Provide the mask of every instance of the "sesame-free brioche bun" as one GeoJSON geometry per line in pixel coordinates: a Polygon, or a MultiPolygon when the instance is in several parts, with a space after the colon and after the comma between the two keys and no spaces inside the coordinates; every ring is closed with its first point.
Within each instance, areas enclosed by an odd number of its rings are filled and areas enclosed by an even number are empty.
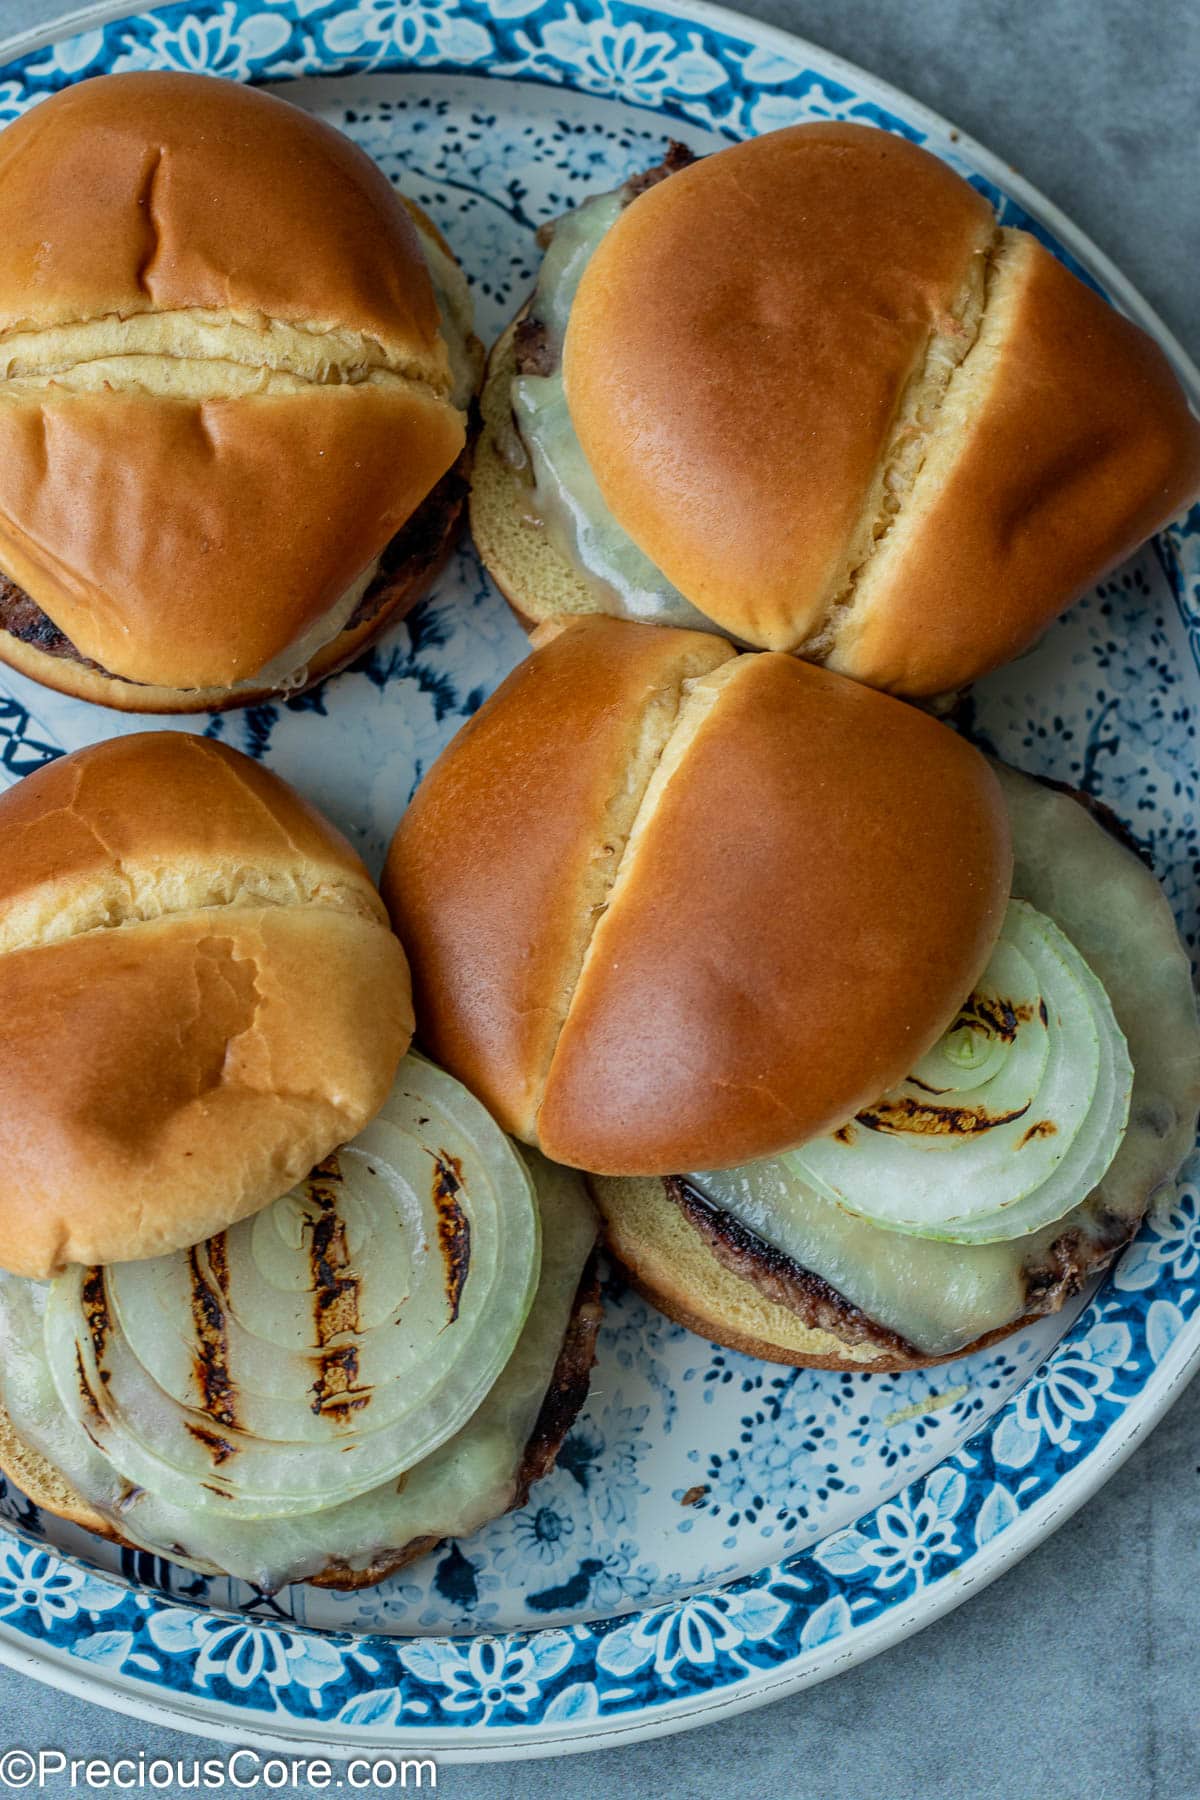
{"type": "Polygon", "coordinates": [[[512,384],[517,375],[515,335],[520,314],[491,348],[480,396],[481,429],[473,451],[470,491],[470,524],[473,541],[490,576],[522,624],[529,631],[558,619],[603,612],[600,598],[534,519],[533,501],[519,461],[510,453],[514,432],[511,403],[512,384]]]}
{"type": "Polygon", "coordinates": [[[605,1222],[608,1246],[639,1290],[666,1314],[711,1340],[770,1361],[825,1368],[903,1370],[966,1355],[1041,1315],[1056,1312],[1114,1259],[1194,1147],[1200,1095],[1200,1031],[1188,957],[1166,896],[1111,814],[1089,797],[994,766],[1013,828],[1013,893],[1056,919],[1103,983],[1132,1056],[1134,1079],[1127,1130],[1100,1183],[1063,1217],[1025,1237],[978,1246],[900,1237],[864,1219],[840,1215],[835,1258],[823,1265],[847,1293],[751,1230],[704,1191],[706,1176],[680,1172],[664,1179],[590,1179],[589,1187],[605,1222]]]}
{"type": "MultiPolygon", "coordinates": [[[[358,614],[382,554],[462,453],[473,344],[463,281],[438,234],[392,188],[380,169],[338,132],[289,103],[219,78],[143,73],[94,78],[51,98],[0,133],[0,570],[22,604],[0,603],[0,656],[63,690],[131,709],[178,710],[241,702],[327,672],[361,648],[358,614]],[[459,341],[453,360],[441,326],[459,341]]],[[[369,612],[373,630],[417,594],[401,580],[369,612]]]]}
{"type": "Polygon", "coordinates": [[[705,1339],[757,1359],[793,1366],[853,1372],[891,1373],[939,1364],[980,1350],[1042,1314],[1056,1311],[1097,1271],[1106,1266],[1130,1234],[1123,1230],[1066,1266],[1053,1282],[1042,1287],[1029,1310],[951,1351],[930,1355],[869,1317],[829,1284],[746,1232],[729,1215],[709,1206],[677,1178],[595,1178],[589,1185],[605,1221],[606,1243],[639,1293],[665,1315],[705,1339]]]}
{"type": "Polygon", "coordinates": [[[550,629],[426,774],[391,844],[383,893],[411,958],[424,1044],[514,1133],[556,1161],[603,1175],[637,1175],[726,1166],[776,1153],[839,1123],[903,1076],[948,1025],[990,954],[1008,897],[1011,862],[1007,817],[995,777],[975,749],[919,711],[784,655],[740,655],[717,636],[591,617],[550,629]]]}
{"type": "MultiPolygon", "coordinates": [[[[712,626],[751,646],[794,651],[862,681],[913,697],[948,692],[1023,652],[1064,608],[1200,492],[1200,425],[1160,348],[1024,232],[998,228],[991,204],[941,160],[904,139],[862,124],[812,123],[776,131],[679,168],[630,200],[596,246],[570,306],[561,364],[571,425],[614,521],[712,626]]],[[[486,436],[472,513],[482,524],[483,553],[518,612],[533,620],[581,608],[556,563],[519,548],[521,537],[541,537],[539,497],[503,454],[508,422],[486,436]]],[[[500,419],[512,377],[511,356],[495,357],[487,410],[500,419]]],[[[580,583],[587,608],[602,604],[596,582],[580,583]]]]}
{"type": "Polygon", "coordinates": [[[73,1262],[102,1264],[147,1257],[194,1244],[278,1197],[379,1110],[411,1037],[413,1021],[407,963],[367,872],[344,839],[279,778],[228,747],[185,733],[134,734],[76,752],[26,777],[0,797],[0,1140],[6,1178],[0,1196],[0,1268],[42,1278],[73,1262]]]}

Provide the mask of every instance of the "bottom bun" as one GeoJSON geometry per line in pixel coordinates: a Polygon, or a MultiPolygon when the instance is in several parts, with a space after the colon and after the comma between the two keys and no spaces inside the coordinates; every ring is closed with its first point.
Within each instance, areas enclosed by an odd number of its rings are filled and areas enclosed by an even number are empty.
{"type": "Polygon", "coordinates": [[[946,1354],[930,1356],[870,1319],[827,1283],[750,1233],[675,1178],[593,1178],[588,1184],[605,1221],[608,1246],[639,1293],[668,1317],[706,1339],[759,1360],[836,1371],[895,1373],[951,1361],[988,1345],[1029,1321],[1028,1314],[946,1354]]]}
{"type": "Polygon", "coordinates": [[[1008,1244],[965,1246],[902,1237],[832,1209],[824,1222],[816,1197],[805,1218],[816,1253],[850,1292],[844,1293],[742,1224],[702,1191],[702,1178],[589,1178],[589,1188],[605,1222],[608,1244],[640,1292],[668,1316],[708,1339],[764,1360],[825,1369],[898,1372],[960,1358],[1063,1306],[1133,1238],[1154,1196],[1173,1180],[1194,1142],[1200,1091],[1200,1042],[1189,962],[1166,897],[1112,815],[1089,798],[995,765],[1011,816],[1015,862],[1013,893],[1054,918],[1105,985],[1131,1054],[1135,1073],[1126,1135],[1100,1185],[1060,1221],[1008,1244]]]}
{"type": "MultiPolygon", "coordinates": [[[[586,1398],[602,1312],[595,1251],[584,1266],[552,1375],[521,1460],[507,1502],[494,1516],[524,1505],[533,1484],[552,1470],[562,1444],[586,1398]]],[[[132,1550],[142,1547],[124,1536],[112,1520],[82,1497],[50,1461],[18,1437],[5,1410],[0,1405],[0,1470],[35,1506],[132,1550]]],[[[360,1569],[342,1559],[331,1558],[326,1567],[305,1577],[313,1586],[349,1591],[374,1585],[437,1547],[445,1535],[432,1531],[410,1539],[405,1545],[392,1547],[360,1569]]]]}
{"type": "Polygon", "coordinates": [[[458,538],[465,505],[470,465],[469,448],[440,480],[381,554],[379,569],[347,625],[310,658],[303,682],[284,690],[273,686],[253,687],[253,679],[234,688],[179,689],[127,681],[71,654],[48,651],[0,628],[0,660],[40,684],[64,694],[124,712],[153,715],[198,713],[253,705],[302,692],[350,665],[387,627],[400,621],[424,596],[445,565],[458,538]]]}
{"type": "Polygon", "coordinates": [[[111,1521],[82,1497],[46,1457],[22,1440],[17,1434],[5,1409],[0,1405],[0,1470],[36,1507],[82,1527],[107,1540],[120,1543],[125,1542],[111,1521]]]}
{"type": "Polygon", "coordinates": [[[599,598],[553,545],[535,511],[534,489],[520,465],[525,453],[513,421],[511,405],[512,384],[516,374],[515,328],[527,309],[523,309],[490,352],[480,403],[482,423],[475,449],[470,504],[472,538],[488,573],[527,631],[553,618],[603,611],[599,598]]]}

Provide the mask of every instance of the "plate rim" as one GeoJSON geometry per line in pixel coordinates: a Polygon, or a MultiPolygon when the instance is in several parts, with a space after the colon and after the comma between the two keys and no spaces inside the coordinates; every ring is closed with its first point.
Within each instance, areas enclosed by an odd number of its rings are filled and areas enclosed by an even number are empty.
{"type": "MultiPolygon", "coordinates": [[[[773,1670],[752,1669],[740,1680],[624,1714],[550,1725],[541,1717],[526,1725],[423,1728],[409,1721],[370,1735],[332,1720],[299,1720],[280,1713],[275,1731],[270,1716],[188,1689],[185,1709],[180,1691],[70,1662],[58,1644],[36,1643],[0,1620],[0,1662],[59,1688],[133,1716],[229,1742],[292,1750],[309,1741],[335,1759],[396,1744],[444,1762],[517,1759],[558,1755],[672,1734],[769,1703],[854,1666],[943,1616],[1044,1541],[1111,1477],[1171,1406],[1200,1367],[1200,1314],[1187,1323],[1120,1416],[1094,1445],[1004,1532],[958,1560],[959,1566],[852,1633],[840,1649],[818,1645],[773,1670]]],[[[1200,400],[1200,370],[1150,304],[1093,241],[1034,186],[986,147],[892,83],[797,35],[703,0],[629,0],[621,15],[646,22],[664,16],[784,55],[891,107],[898,118],[951,147],[1049,229],[1157,341],[1171,359],[1195,403],[1200,400]]],[[[161,14],[181,0],[148,6],[125,0],[100,0],[0,41],[0,77],[14,61],[99,26],[161,14]]],[[[659,105],[616,96],[652,116],[676,116],[659,105]]],[[[387,75],[447,72],[411,65],[374,71],[387,75]]],[[[496,1635],[524,1642],[547,1635],[549,1628],[496,1635]]],[[[503,16],[491,0],[473,0],[475,10],[503,16]]],[[[215,12],[218,0],[194,0],[195,12],[215,12]]],[[[482,79],[507,79],[477,67],[462,71],[482,79]]],[[[551,8],[535,2],[521,13],[527,19],[551,8]]],[[[927,1475],[901,1489],[897,1499],[925,1485],[927,1475]]],[[[357,72],[331,67],[328,74],[352,79],[357,72]]],[[[649,1610],[671,1612],[687,1601],[649,1610]]],[[[219,1609],[203,1608],[201,1616],[221,1616],[219,1609]]],[[[13,1539],[1,1525],[0,1544],[13,1539]]],[[[1079,1330],[1090,1307],[1070,1329],[1079,1330]]]]}
{"type": "MultiPolygon", "coordinates": [[[[1150,331],[1175,367],[1192,400],[1200,405],[1200,353],[1194,359],[1175,333],[1103,248],[1045,193],[981,141],[956,125],[945,115],[864,66],[805,37],[738,12],[716,0],[625,0],[624,10],[630,14],[664,14],[728,33],[733,26],[785,53],[803,52],[834,74],[851,78],[902,104],[909,116],[968,156],[1059,237],[1099,277],[1111,296],[1121,299],[1121,309],[1150,331]]],[[[0,75],[14,61],[95,27],[165,11],[179,0],[161,0],[146,6],[135,0],[94,0],[89,4],[61,14],[44,26],[34,26],[0,39],[0,75]]],[[[642,102],[622,102],[655,115],[660,109],[642,102]]],[[[476,71],[480,79],[511,79],[476,71]]],[[[485,10],[492,12],[492,0],[481,0],[485,10]]],[[[295,79],[321,79],[310,75],[295,79]]]]}
{"type": "MultiPolygon", "coordinates": [[[[47,1685],[125,1715],[224,1743],[293,1752],[310,1744],[333,1763],[345,1762],[360,1751],[399,1748],[409,1755],[427,1754],[439,1765],[541,1760],[676,1735],[783,1700],[870,1660],[951,1613],[1050,1538],[1122,1467],[1200,1371],[1200,1332],[1195,1343],[1160,1382],[1152,1405],[1124,1415],[1129,1428],[1102,1453],[1093,1453],[1022,1516],[1023,1532],[993,1539],[990,1549],[978,1552],[959,1582],[914,1595],[903,1610],[888,1611],[824,1664],[810,1651],[809,1663],[700,1695],[670,1711],[641,1712],[627,1719],[599,1720],[552,1736],[543,1724],[495,1729],[474,1724],[451,1736],[409,1725],[386,1739],[367,1736],[330,1739],[331,1721],[315,1722],[299,1733],[293,1720],[288,1733],[271,1730],[269,1721],[246,1724],[247,1715],[196,1714],[64,1663],[38,1656],[0,1620],[0,1663],[47,1685]]],[[[0,1537],[9,1535],[0,1521],[0,1537]]]]}

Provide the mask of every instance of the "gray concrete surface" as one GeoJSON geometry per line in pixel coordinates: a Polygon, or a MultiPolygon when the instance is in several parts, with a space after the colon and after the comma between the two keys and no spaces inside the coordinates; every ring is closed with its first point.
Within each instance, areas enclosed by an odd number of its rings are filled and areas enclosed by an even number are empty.
{"type": "MultiPolygon", "coordinates": [[[[1200,1625],[1200,1391],[1197,1384],[1106,1489],[1041,1549],[963,1609],[888,1654],[830,1683],[764,1710],[679,1737],[561,1761],[442,1770],[440,1791],[473,1800],[570,1800],[609,1793],[668,1800],[1186,1800],[1200,1793],[1200,1728],[1196,1702],[1200,1625]]],[[[991,146],[1078,220],[1147,295],[1196,358],[1200,358],[1200,186],[1195,173],[1200,126],[1200,7],[1192,0],[758,0],[739,10],[790,28],[894,81],[991,146]]],[[[207,1753],[200,1741],[95,1709],[0,1669],[0,1745],[60,1746],[73,1755],[186,1757],[207,1753]]],[[[0,0],[0,35],[53,18],[59,8],[40,0],[0,0]]]]}

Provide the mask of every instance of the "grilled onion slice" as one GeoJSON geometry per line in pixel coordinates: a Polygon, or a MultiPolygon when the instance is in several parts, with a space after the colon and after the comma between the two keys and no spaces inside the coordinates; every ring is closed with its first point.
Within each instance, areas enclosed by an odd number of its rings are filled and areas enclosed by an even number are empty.
{"type": "Polygon", "coordinates": [[[528,1443],[554,1375],[582,1273],[595,1241],[598,1225],[581,1177],[526,1152],[542,1219],[544,1249],[536,1297],[513,1354],[481,1405],[458,1433],[401,1478],[389,1480],[347,1502],[270,1520],[235,1519],[213,1505],[180,1507],[144,1490],[130,1487],[61,1406],[46,1363],[43,1328],[48,1285],[0,1272],[0,1399],[19,1438],[48,1461],[78,1495],[112,1521],[127,1542],[205,1573],[228,1572],[272,1592],[286,1583],[338,1569],[362,1571],[437,1538],[466,1536],[503,1511],[520,1495],[528,1443]]]}
{"type": "Polygon", "coordinates": [[[1097,1185],[1112,1161],[1126,1129],[1133,1075],[1128,1050],[1106,992],[1077,950],[1053,922],[1024,902],[1013,901],[992,959],[954,1025],[905,1081],[834,1134],[810,1141],[784,1158],[795,1173],[851,1212],[887,1229],[964,1243],[984,1243],[1021,1237],[1061,1218],[1097,1185]]]}
{"type": "Polygon", "coordinates": [[[539,1214],[527,1168],[499,1127],[464,1088],[430,1063],[410,1055],[379,1118],[273,1206],[190,1251],[140,1262],[68,1271],[51,1285],[44,1336],[55,1387],[65,1408],[130,1482],[180,1506],[214,1508],[229,1519],[279,1518],[341,1503],[408,1470],[458,1431],[481,1403],[513,1353],[536,1288],[540,1263],[539,1214]]]}

